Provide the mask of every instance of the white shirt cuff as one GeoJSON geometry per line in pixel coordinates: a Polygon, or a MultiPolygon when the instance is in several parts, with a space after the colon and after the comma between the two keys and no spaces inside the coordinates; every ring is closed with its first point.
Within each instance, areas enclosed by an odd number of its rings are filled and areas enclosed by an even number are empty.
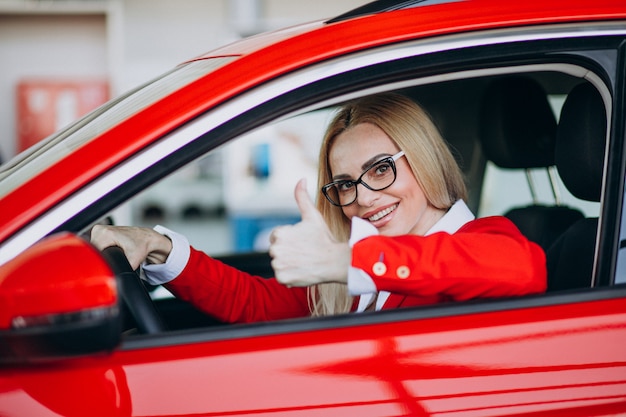
{"type": "Polygon", "coordinates": [[[371,277],[361,269],[350,267],[348,273],[348,288],[350,295],[354,296],[372,293],[376,293],[377,289],[375,284],[371,277]]]}
{"type": "MultiPolygon", "coordinates": [[[[361,269],[355,268],[351,266],[348,272],[347,283],[349,292],[352,296],[374,293],[378,292],[376,286],[373,280],[366,272],[361,269]]],[[[378,234],[378,230],[366,221],[356,216],[352,218],[351,236],[350,234],[349,244],[352,248],[355,243],[369,236],[376,235],[378,234]]]]}
{"type": "Polygon", "coordinates": [[[144,279],[149,283],[153,285],[159,285],[164,284],[174,279],[181,274],[188,262],[191,252],[189,243],[186,237],[178,233],[172,231],[162,226],[157,225],[154,230],[170,239],[172,243],[172,249],[164,264],[148,264],[144,262],[141,269],[144,271],[144,279]]]}

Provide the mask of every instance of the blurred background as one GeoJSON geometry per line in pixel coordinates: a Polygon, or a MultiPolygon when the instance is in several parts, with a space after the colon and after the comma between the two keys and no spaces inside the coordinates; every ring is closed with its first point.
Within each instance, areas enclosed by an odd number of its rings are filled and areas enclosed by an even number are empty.
{"type": "MultiPolygon", "coordinates": [[[[335,16],[364,4],[366,0],[0,0],[0,163],[5,162],[23,150],[72,122],[103,103],[162,74],[182,62],[233,41],[259,33],[335,16]]],[[[311,116],[295,125],[288,122],[254,134],[234,147],[214,153],[138,196],[114,215],[117,224],[137,224],[150,226],[160,223],[185,234],[195,246],[213,254],[264,249],[267,232],[277,224],[296,222],[299,217],[292,195],[294,182],[302,176],[310,177],[309,186],[314,188],[315,176],[316,145],[321,137],[326,119],[324,114],[311,116]],[[264,198],[258,199],[259,189],[265,193],[264,198]]]]}
{"type": "Polygon", "coordinates": [[[235,40],[261,32],[334,16],[363,4],[367,0],[319,0],[311,1],[289,0],[0,0],[0,160],[6,161],[27,146],[57,130],[96,106],[170,69],[181,62],[235,40]]]}

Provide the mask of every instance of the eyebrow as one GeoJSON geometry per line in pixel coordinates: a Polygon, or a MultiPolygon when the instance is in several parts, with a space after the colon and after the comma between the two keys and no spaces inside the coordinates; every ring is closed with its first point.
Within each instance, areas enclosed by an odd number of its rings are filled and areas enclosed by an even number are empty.
{"type": "MultiPolygon", "coordinates": [[[[361,173],[375,163],[381,160],[389,157],[393,155],[386,153],[382,153],[376,155],[372,157],[366,161],[361,165],[361,173]]],[[[344,179],[350,179],[351,177],[350,175],[346,174],[340,174],[332,177],[333,181],[344,179]]]]}

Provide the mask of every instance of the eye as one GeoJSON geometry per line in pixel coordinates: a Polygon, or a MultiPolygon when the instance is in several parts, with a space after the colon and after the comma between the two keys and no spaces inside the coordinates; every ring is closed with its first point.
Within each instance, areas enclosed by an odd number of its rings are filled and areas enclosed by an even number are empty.
{"type": "Polygon", "coordinates": [[[336,187],[339,192],[342,193],[348,192],[354,188],[354,182],[352,181],[341,181],[336,183],[336,187]]]}
{"type": "Polygon", "coordinates": [[[392,169],[391,165],[389,162],[385,161],[378,164],[373,167],[374,169],[372,170],[375,176],[383,176],[389,173],[392,169]]]}

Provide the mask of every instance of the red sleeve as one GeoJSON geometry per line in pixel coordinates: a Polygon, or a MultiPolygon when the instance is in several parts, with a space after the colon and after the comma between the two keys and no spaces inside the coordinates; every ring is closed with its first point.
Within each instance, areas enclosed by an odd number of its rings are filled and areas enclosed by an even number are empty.
{"type": "Polygon", "coordinates": [[[307,288],[288,288],[279,283],[274,278],[268,279],[247,274],[214,259],[203,253],[192,248],[190,258],[183,272],[176,278],[165,285],[175,296],[189,302],[206,313],[222,321],[230,323],[242,323],[310,316],[308,304],[307,288]]]}
{"type": "Polygon", "coordinates": [[[426,236],[407,235],[394,237],[372,236],[356,243],[353,248],[352,266],[363,270],[371,276],[378,290],[414,296],[442,295],[455,300],[465,300],[482,297],[498,297],[517,296],[545,292],[547,278],[545,254],[539,246],[527,240],[508,218],[497,216],[473,220],[452,235],[441,232],[426,236]]]}

